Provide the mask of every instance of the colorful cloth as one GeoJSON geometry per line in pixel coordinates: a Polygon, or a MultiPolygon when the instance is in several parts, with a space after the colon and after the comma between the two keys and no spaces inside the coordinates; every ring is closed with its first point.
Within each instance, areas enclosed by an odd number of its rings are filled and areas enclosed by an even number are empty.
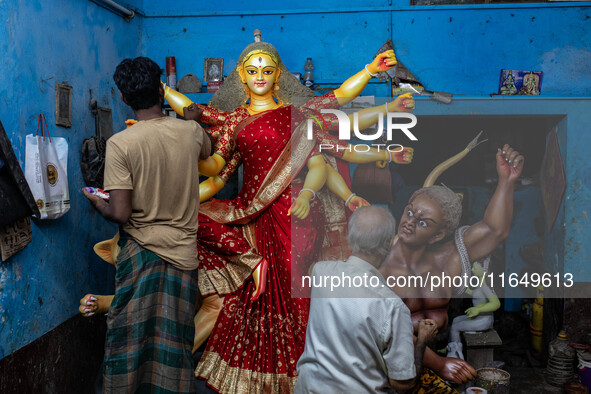
{"type": "Polygon", "coordinates": [[[420,377],[415,385],[408,393],[415,394],[459,394],[458,391],[446,384],[446,382],[434,372],[427,368],[423,368],[420,377]]]}
{"type": "Polygon", "coordinates": [[[183,271],[164,261],[154,253],[144,249],[125,233],[121,232],[119,244],[121,249],[117,259],[116,292],[108,314],[104,364],[104,393],[195,393],[196,384],[193,372],[194,366],[191,354],[194,336],[194,319],[197,294],[197,271],[183,271]]]}
{"type": "MultiPolygon", "coordinates": [[[[228,140],[231,148],[217,152],[229,155],[239,152],[244,164],[243,187],[235,200],[212,200],[202,205],[197,245],[200,261],[200,290],[204,295],[214,293],[225,296],[223,306],[195,375],[206,380],[208,385],[223,393],[292,392],[297,378],[296,363],[303,350],[310,300],[292,297],[292,247],[296,248],[298,260],[310,262],[323,236],[314,233],[322,230],[323,222],[318,227],[315,218],[323,217],[321,204],[314,203],[309,214],[310,219],[292,226],[292,218],[287,213],[301,184],[292,188],[292,180],[314,151],[317,141],[305,141],[305,135],[295,133],[292,126],[307,119],[303,113],[290,107],[283,107],[253,116],[224,132],[233,134],[231,139],[219,134],[218,141],[228,140]],[[250,279],[252,271],[263,259],[268,263],[266,290],[256,302],[251,300],[255,285],[250,279]],[[306,235],[293,244],[292,234],[294,230],[306,235]]],[[[313,110],[322,107],[339,107],[334,94],[310,100],[305,106],[313,110]]],[[[307,267],[301,264],[293,268],[298,273],[305,272],[307,267]]],[[[240,113],[236,111],[232,115],[235,119],[240,113]]]]}

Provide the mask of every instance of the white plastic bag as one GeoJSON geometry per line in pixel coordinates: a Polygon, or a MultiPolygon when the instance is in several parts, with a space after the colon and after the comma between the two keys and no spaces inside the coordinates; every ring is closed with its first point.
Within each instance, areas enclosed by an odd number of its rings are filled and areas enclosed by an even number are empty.
{"type": "Polygon", "coordinates": [[[25,176],[40,212],[40,219],[56,219],[64,215],[70,208],[67,173],[68,144],[65,138],[50,138],[44,114],[39,114],[37,132],[26,136],[25,169],[25,176]],[[41,125],[41,135],[37,134],[41,125]]]}

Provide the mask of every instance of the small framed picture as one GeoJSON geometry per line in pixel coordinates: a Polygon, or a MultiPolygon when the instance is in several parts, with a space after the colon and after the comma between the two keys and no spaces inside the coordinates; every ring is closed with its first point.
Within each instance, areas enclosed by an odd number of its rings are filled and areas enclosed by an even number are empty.
{"type": "Polygon", "coordinates": [[[55,87],[55,119],[56,125],[70,128],[72,125],[72,105],[71,101],[72,97],[72,86],[68,85],[64,83],[60,83],[56,82],[55,87]]]}
{"type": "Polygon", "coordinates": [[[541,87],[543,75],[543,71],[532,71],[518,70],[502,69],[499,84],[499,94],[504,95],[539,95],[541,91],[541,87]]]}
{"type": "Polygon", "coordinates": [[[206,58],[204,66],[204,81],[207,82],[221,81],[223,73],[223,59],[219,58],[206,58]]]}

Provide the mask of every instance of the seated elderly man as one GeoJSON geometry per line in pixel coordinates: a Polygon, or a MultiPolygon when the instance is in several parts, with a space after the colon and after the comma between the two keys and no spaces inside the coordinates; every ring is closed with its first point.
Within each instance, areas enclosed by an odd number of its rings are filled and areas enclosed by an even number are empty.
{"type": "Polygon", "coordinates": [[[421,370],[423,355],[427,342],[433,339],[437,330],[434,322],[426,319],[419,323],[417,339],[413,346],[413,328],[409,310],[404,303],[387,285],[378,268],[390,251],[395,231],[395,220],[386,209],[371,206],[359,208],[353,213],[349,222],[348,241],[353,253],[347,261],[325,261],[315,264],[311,275],[312,297],[304,352],[298,362],[297,369],[299,377],[295,387],[295,393],[370,392],[374,393],[401,392],[409,390],[415,382],[416,372],[421,370]]]}

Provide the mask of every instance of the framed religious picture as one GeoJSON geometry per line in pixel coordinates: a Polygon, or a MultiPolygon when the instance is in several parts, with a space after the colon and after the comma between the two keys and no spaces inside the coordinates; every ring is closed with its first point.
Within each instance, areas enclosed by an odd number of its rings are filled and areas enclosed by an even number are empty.
{"type": "Polygon", "coordinates": [[[223,59],[219,58],[206,58],[204,65],[204,81],[208,83],[211,82],[217,82],[221,81],[223,74],[223,59]]]}
{"type": "Polygon", "coordinates": [[[502,69],[499,85],[499,94],[504,95],[540,95],[543,73],[540,71],[532,71],[516,70],[502,69]]]}

